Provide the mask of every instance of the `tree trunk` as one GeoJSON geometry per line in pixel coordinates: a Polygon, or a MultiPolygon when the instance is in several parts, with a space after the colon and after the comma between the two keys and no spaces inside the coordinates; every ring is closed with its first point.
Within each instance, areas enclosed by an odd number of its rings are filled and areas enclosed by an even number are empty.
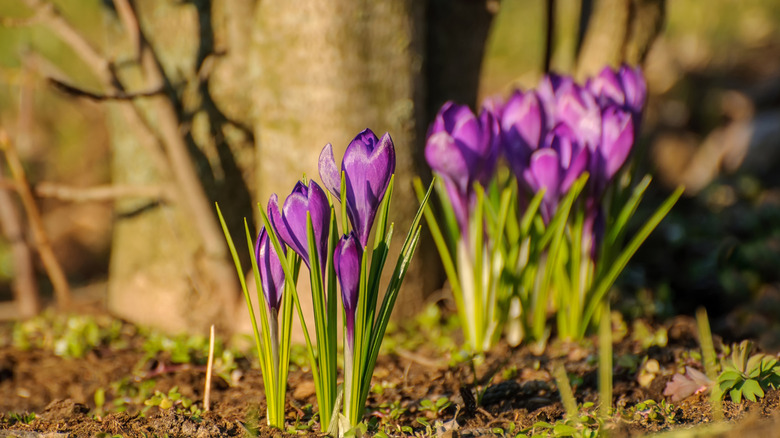
{"type": "MultiPolygon", "coordinates": [[[[362,2],[351,0],[321,1],[308,0],[295,2],[262,2],[258,4],[253,62],[259,70],[254,95],[257,108],[256,130],[258,161],[258,193],[264,207],[271,193],[277,193],[282,201],[305,172],[308,178],[319,179],[317,167],[319,153],[326,143],[332,143],[337,161],[353,137],[365,128],[370,128],[379,136],[389,131],[396,148],[396,181],[390,213],[396,232],[388,263],[394,263],[405,233],[418,206],[410,183],[422,164],[422,136],[426,129],[422,71],[424,51],[424,4],[415,0],[362,2]]],[[[395,312],[408,315],[418,311],[426,293],[438,286],[438,277],[430,267],[438,264],[431,246],[420,246],[408,275],[395,312]]]]}
{"type": "Polygon", "coordinates": [[[665,0],[588,0],[583,3],[580,24],[587,23],[587,29],[580,29],[581,42],[578,62],[577,75],[580,80],[598,74],[605,65],[616,66],[623,62],[637,65],[642,63],[651,45],[662,29],[665,17],[665,0]]]}
{"type": "Polygon", "coordinates": [[[211,93],[206,80],[216,61],[210,2],[203,0],[184,4],[174,1],[137,0],[133,7],[141,33],[134,36],[126,14],[118,13],[126,32],[107,31],[121,36],[108,45],[115,50],[113,58],[128,60],[116,68],[121,84],[130,91],[163,88],[166,94],[135,102],[141,116],[136,118],[124,103],[116,104],[111,112],[113,151],[113,183],[119,185],[165,185],[173,188],[174,198],[164,202],[134,199],[122,200],[116,204],[117,217],[112,247],[108,304],[112,311],[130,320],[172,331],[204,331],[211,323],[232,330],[238,299],[238,283],[215,214],[213,202],[218,200],[233,232],[241,229],[241,219],[252,202],[243,176],[251,172],[253,163],[251,129],[225,116],[216,103],[221,97],[211,93]]]}

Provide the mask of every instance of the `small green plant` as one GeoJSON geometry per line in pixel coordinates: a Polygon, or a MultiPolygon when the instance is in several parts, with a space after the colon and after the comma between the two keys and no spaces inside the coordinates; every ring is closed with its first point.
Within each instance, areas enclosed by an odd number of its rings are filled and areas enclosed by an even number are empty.
{"type": "Polygon", "coordinates": [[[177,413],[190,415],[197,420],[201,417],[203,411],[195,405],[192,400],[181,395],[178,390],[178,386],[175,386],[166,393],[159,391],[155,391],[154,395],[144,401],[145,411],[152,407],[157,407],[162,410],[167,410],[175,407],[177,413]]]}
{"type": "Polygon", "coordinates": [[[766,389],[780,387],[780,366],[777,358],[760,353],[752,354],[753,346],[751,342],[746,340],[732,347],[731,356],[722,362],[722,371],[717,380],[719,386],[724,395],[727,391],[733,402],[740,403],[743,397],[748,400],[755,402],[759,398],[763,397],[766,389]]]}
{"type": "Polygon", "coordinates": [[[430,412],[433,416],[437,417],[446,409],[452,404],[450,400],[446,397],[441,396],[434,401],[430,399],[423,399],[420,403],[420,410],[423,412],[430,412]]]}
{"type": "Polygon", "coordinates": [[[625,413],[626,420],[632,422],[637,422],[643,424],[665,424],[669,425],[677,423],[677,410],[673,404],[665,401],[657,402],[654,400],[650,399],[636,404],[625,413]]]}
{"type": "Polygon", "coordinates": [[[567,417],[554,423],[542,421],[536,422],[530,427],[521,430],[515,435],[514,424],[511,424],[511,429],[505,429],[503,434],[499,433],[497,429],[493,431],[498,435],[519,437],[562,437],[585,438],[595,438],[600,436],[600,432],[604,427],[604,419],[598,415],[594,403],[588,402],[579,406],[578,415],[574,417],[567,417]]]}
{"type": "Polygon", "coordinates": [[[9,413],[9,425],[12,425],[18,423],[26,424],[30,424],[36,417],[36,413],[28,413],[9,413]]]}
{"type": "Polygon", "coordinates": [[[17,323],[13,328],[12,337],[12,343],[14,347],[24,350],[38,348],[53,351],[56,355],[68,358],[82,358],[90,351],[102,346],[119,346],[122,333],[122,324],[117,320],[106,317],[98,317],[83,315],[58,315],[51,312],[45,312],[42,314],[29,320],[17,323]]]}

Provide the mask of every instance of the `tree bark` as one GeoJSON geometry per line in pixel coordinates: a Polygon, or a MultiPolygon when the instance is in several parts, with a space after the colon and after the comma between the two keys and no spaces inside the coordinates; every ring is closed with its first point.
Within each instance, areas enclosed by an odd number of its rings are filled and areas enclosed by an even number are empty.
{"type": "MultiPolygon", "coordinates": [[[[396,148],[396,179],[390,213],[396,232],[388,263],[394,263],[405,233],[418,206],[410,181],[421,167],[426,105],[423,99],[424,4],[415,0],[361,2],[353,0],[320,1],[307,0],[295,2],[262,2],[258,4],[253,64],[259,68],[254,97],[257,107],[255,128],[258,158],[257,189],[264,207],[271,193],[277,193],[282,201],[305,172],[308,178],[319,179],[317,167],[319,153],[326,143],[332,143],[337,161],[353,137],[365,128],[370,128],[379,136],[389,131],[396,148]]],[[[407,275],[401,299],[397,301],[396,314],[411,314],[418,311],[426,293],[438,286],[438,277],[430,269],[438,263],[431,246],[421,246],[407,275]]]]}
{"type": "Polygon", "coordinates": [[[605,65],[616,66],[623,62],[635,65],[642,63],[651,45],[662,29],[665,17],[665,0],[588,0],[583,2],[581,25],[587,22],[587,28],[580,31],[581,41],[578,61],[577,76],[580,80],[598,74],[605,65]]]}
{"type": "Polygon", "coordinates": [[[113,179],[115,184],[141,184],[171,183],[178,189],[177,201],[172,203],[144,200],[122,200],[116,204],[117,214],[112,250],[108,304],[112,311],[135,322],[156,326],[169,331],[204,331],[213,323],[232,330],[238,299],[238,283],[214,212],[213,201],[219,201],[233,231],[239,229],[242,214],[252,202],[242,175],[252,170],[252,154],[240,153],[251,146],[251,131],[226,117],[219,109],[207,81],[214,55],[214,31],[211,24],[211,2],[195,1],[186,5],[172,1],[137,0],[130,9],[138,23],[139,34],[126,31],[133,28],[133,17],[118,7],[124,2],[116,2],[119,17],[126,29],[121,38],[109,45],[116,50],[112,58],[130,60],[116,72],[122,85],[131,90],[162,87],[166,94],[135,102],[141,117],[131,121],[119,107],[112,111],[113,179]],[[138,139],[144,127],[152,133],[138,139]],[[242,163],[236,157],[250,158],[242,163]]]}

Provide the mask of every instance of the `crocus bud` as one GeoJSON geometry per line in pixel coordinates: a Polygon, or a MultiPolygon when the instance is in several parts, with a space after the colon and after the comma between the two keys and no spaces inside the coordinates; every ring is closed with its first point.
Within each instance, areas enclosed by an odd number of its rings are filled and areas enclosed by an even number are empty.
{"type": "Polygon", "coordinates": [[[590,149],[580,144],[571,127],[562,123],[546,135],[545,146],[535,151],[531,156],[528,168],[523,173],[523,181],[532,192],[537,192],[543,188],[545,192],[540,208],[543,218],[546,222],[550,220],[556,209],[560,200],[568,191],[579,176],[588,168],[591,155],[590,149]]]}
{"type": "Polygon", "coordinates": [[[606,181],[610,181],[626,161],[634,143],[634,131],[633,118],[631,114],[616,107],[609,107],[605,109],[602,118],[603,127],[602,130],[602,138],[598,149],[598,153],[603,163],[603,174],[601,175],[606,181]]]}
{"type": "Polygon", "coordinates": [[[605,67],[598,76],[589,79],[586,86],[593,94],[602,108],[615,105],[631,113],[634,118],[634,127],[637,131],[647,94],[646,84],[639,67],[631,67],[624,64],[616,71],[609,67],[605,67]]]}
{"type": "Polygon", "coordinates": [[[384,196],[395,168],[395,154],[393,142],[387,132],[380,140],[369,128],[357,135],[345,150],[340,172],[335,163],[331,145],[326,145],[320,156],[320,174],[327,188],[340,199],[340,190],[341,170],[345,173],[346,199],[341,202],[346,202],[347,214],[362,246],[367,244],[376,214],[384,196]]]}
{"type": "MultiPolygon", "coordinates": [[[[255,247],[255,253],[261,281],[261,285],[265,299],[270,311],[275,314],[278,314],[284,287],[285,274],[278,256],[271,243],[266,229],[263,227],[258,236],[255,247]]],[[[286,254],[286,247],[282,245],[282,251],[286,254]]]]}
{"type": "Polygon", "coordinates": [[[501,120],[501,128],[503,135],[504,154],[515,175],[521,175],[529,163],[531,154],[540,147],[546,128],[545,115],[540,100],[536,93],[532,91],[524,92],[518,90],[513,93],[504,107],[501,120]]]}
{"type": "Polygon", "coordinates": [[[337,244],[334,255],[334,268],[341,288],[342,296],[342,300],[345,312],[346,318],[347,342],[352,346],[354,339],[354,335],[355,315],[357,307],[363,248],[360,244],[354,230],[350,234],[342,236],[337,244]]]}
{"type": "Polygon", "coordinates": [[[467,228],[470,206],[474,199],[473,183],[478,182],[484,186],[488,184],[494,175],[499,151],[498,122],[488,111],[483,111],[478,119],[467,106],[447,102],[441,109],[429,131],[425,152],[426,159],[431,168],[442,178],[454,208],[456,217],[462,230],[467,228]]]}
{"type": "Polygon", "coordinates": [[[316,182],[310,181],[308,186],[299,181],[285,201],[281,211],[279,207],[277,194],[273,194],[269,200],[268,209],[268,215],[271,223],[280,239],[299,255],[311,270],[312,268],[309,258],[307,232],[307,212],[311,217],[315,242],[322,271],[324,271],[327,259],[328,236],[330,224],[330,206],[326,194],[316,182]]]}
{"type": "Polygon", "coordinates": [[[647,93],[646,83],[642,74],[641,70],[638,66],[633,68],[627,65],[622,65],[618,72],[625,95],[625,105],[635,116],[635,124],[639,123],[646,99],[647,93]]]}

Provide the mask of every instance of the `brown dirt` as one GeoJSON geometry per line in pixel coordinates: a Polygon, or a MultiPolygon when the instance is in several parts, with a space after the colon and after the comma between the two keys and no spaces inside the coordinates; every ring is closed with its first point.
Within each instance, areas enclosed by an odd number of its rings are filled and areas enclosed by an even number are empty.
{"type": "MultiPolygon", "coordinates": [[[[261,374],[246,361],[239,361],[237,384],[232,385],[217,376],[211,393],[212,411],[197,415],[178,409],[145,408],[141,400],[120,392],[118,381],[129,387],[150,381],[149,388],[166,392],[176,386],[183,397],[193,400],[196,407],[202,407],[205,370],[203,366],[171,364],[165,354],[147,360],[138,347],[115,350],[106,347],[93,350],[82,359],[65,359],[45,350],[21,351],[6,345],[0,349],[0,436],[17,436],[113,436],[224,437],[245,436],[248,430],[262,436],[287,435],[264,426],[264,404],[261,374]],[[122,397],[128,398],[125,412],[104,412],[96,406],[94,394],[100,388],[105,391],[107,405],[122,397]],[[24,413],[36,413],[34,420],[21,422],[24,413]]],[[[457,418],[458,429],[451,436],[481,436],[494,434],[494,428],[506,428],[513,422],[517,431],[540,421],[553,422],[564,417],[564,412],[551,372],[553,362],[562,361],[573,383],[576,398],[581,402],[597,402],[597,372],[593,340],[580,344],[551,344],[542,356],[536,356],[527,348],[512,349],[500,344],[477,366],[466,363],[448,366],[446,358],[428,348],[420,348],[413,352],[397,349],[396,353],[382,356],[374,375],[374,385],[384,391],[371,392],[368,402],[368,417],[380,422],[391,435],[406,436],[410,425],[416,432],[426,433],[425,421],[446,423],[457,418]],[[436,413],[422,408],[421,400],[447,397],[452,404],[436,413]],[[469,402],[473,395],[481,400],[478,406],[469,402]],[[402,408],[392,415],[390,405],[402,408]]],[[[650,399],[662,401],[665,384],[684,361],[683,353],[696,347],[692,321],[682,318],[669,322],[669,345],[664,348],[652,347],[645,351],[627,338],[615,345],[615,357],[655,358],[661,365],[661,372],[646,389],[637,384],[637,371],[620,365],[616,359],[613,401],[623,415],[617,414],[607,425],[613,436],[634,436],[709,422],[712,416],[707,395],[695,395],[674,405],[675,423],[638,414],[625,415],[635,403],[650,399]]],[[[758,402],[724,403],[725,417],[737,426],[717,431],[729,436],[745,436],[746,431],[774,430],[780,410],[780,391],[771,390],[758,402]]],[[[318,436],[319,426],[310,427],[315,399],[309,373],[293,366],[288,394],[287,426],[301,428],[300,435],[318,436]]]]}

